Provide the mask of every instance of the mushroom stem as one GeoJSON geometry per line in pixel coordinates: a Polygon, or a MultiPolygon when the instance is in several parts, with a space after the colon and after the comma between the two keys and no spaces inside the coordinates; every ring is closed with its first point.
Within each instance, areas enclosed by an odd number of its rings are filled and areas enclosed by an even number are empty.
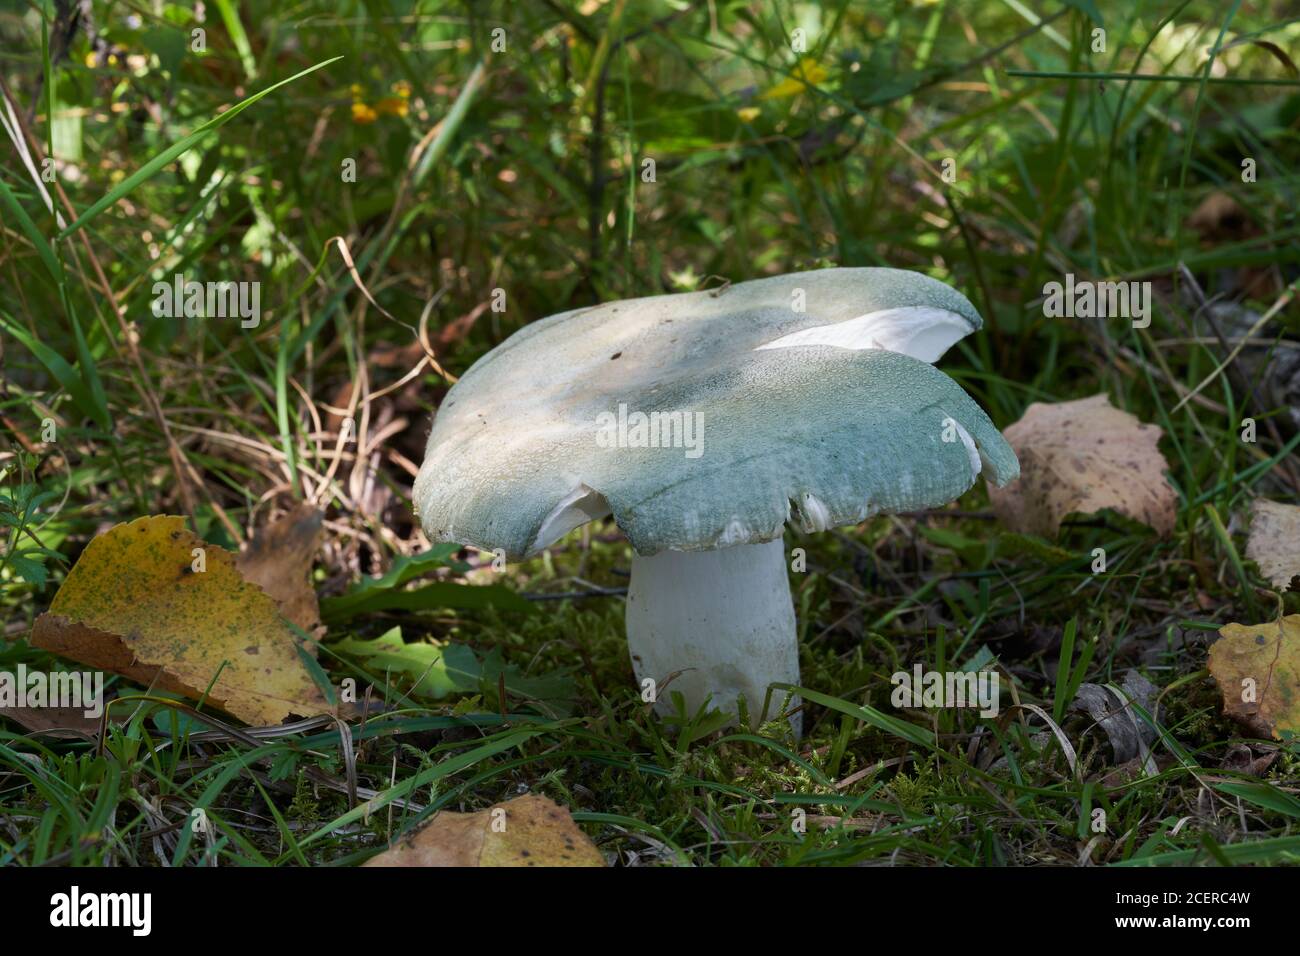
{"type": "MultiPolygon", "coordinates": [[[[627,601],[626,632],[634,670],[639,683],[650,677],[656,684],[656,709],[662,714],[672,714],[671,692],[681,691],[691,715],[707,700],[711,707],[735,714],[737,696],[743,693],[752,723],[760,722],[769,684],[776,682],[798,684],[799,672],[795,619],[781,538],[766,542],[698,552],[664,551],[651,556],[634,555],[627,601]],[[669,676],[681,671],[665,688],[669,676]]],[[[783,691],[773,691],[769,710],[775,712],[785,697],[783,691]]],[[[790,718],[797,735],[801,728],[800,714],[790,718]]]]}

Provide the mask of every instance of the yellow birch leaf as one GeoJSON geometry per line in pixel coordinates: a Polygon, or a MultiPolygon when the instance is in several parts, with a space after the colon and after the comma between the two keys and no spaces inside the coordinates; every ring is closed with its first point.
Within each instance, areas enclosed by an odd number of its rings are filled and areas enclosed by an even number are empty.
{"type": "Polygon", "coordinates": [[[310,674],[292,632],[280,616],[274,599],[239,573],[232,553],[197,538],[178,516],[152,516],[116,526],[92,540],[69,573],[48,610],[35,621],[31,644],[87,666],[114,671],[147,686],[157,686],[198,700],[207,691],[207,702],[252,725],[277,725],[290,715],[311,716],[332,711],[310,674]]]}
{"type": "Polygon", "coordinates": [[[1224,700],[1224,712],[1261,738],[1282,739],[1281,730],[1300,734],[1300,615],[1290,615],[1273,622],[1250,626],[1231,622],[1220,629],[1221,638],[1209,649],[1208,666],[1224,700]]]}

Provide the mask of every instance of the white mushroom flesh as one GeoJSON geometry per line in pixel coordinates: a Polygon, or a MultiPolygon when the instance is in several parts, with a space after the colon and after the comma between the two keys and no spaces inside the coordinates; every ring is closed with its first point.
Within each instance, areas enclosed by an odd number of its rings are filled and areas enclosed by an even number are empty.
{"type": "MultiPolygon", "coordinates": [[[[634,671],[643,690],[647,679],[652,680],[657,711],[672,714],[671,693],[682,693],[689,713],[694,714],[702,704],[736,715],[738,697],[743,694],[752,724],[760,722],[772,683],[798,684],[799,674],[795,619],[781,538],[766,542],[698,552],[663,551],[651,556],[634,555],[626,612],[626,630],[634,671]]],[[[772,689],[766,720],[775,716],[785,698],[786,691],[772,689]]],[[[796,733],[800,732],[800,715],[789,718],[796,733]]]]}

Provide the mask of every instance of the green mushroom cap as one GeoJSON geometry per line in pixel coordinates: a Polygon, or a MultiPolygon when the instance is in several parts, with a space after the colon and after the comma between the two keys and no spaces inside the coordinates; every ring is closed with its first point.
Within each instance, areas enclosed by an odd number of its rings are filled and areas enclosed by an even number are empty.
{"type": "Polygon", "coordinates": [[[939,281],[900,269],[852,268],[799,273],[738,284],[719,291],[623,300],[557,315],[527,326],[478,361],[448,393],[437,415],[414,491],[416,509],[428,537],[523,556],[543,548],[580,523],[611,513],[638,553],[702,550],[772,540],[792,517],[810,531],[857,523],[870,515],[935,507],[961,496],[981,473],[1001,486],[1019,476],[1017,457],[982,410],[952,379],[928,363],[891,347],[934,358],[960,336],[981,326],[979,315],[962,295],[939,281]]]}

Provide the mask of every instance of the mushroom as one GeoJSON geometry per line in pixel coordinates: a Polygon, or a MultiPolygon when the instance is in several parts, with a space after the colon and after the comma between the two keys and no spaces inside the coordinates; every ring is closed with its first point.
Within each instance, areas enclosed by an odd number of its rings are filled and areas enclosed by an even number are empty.
{"type": "MultiPolygon", "coordinates": [[[[871,515],[937,507],[962,495],[981,473],[1001,486],[1019,476],[1018,460],[993,423],[959,385],[931,365],[958,339],[982,326],[979,314],[961,293],[920,273],[886,268],[834,268],[749,281],[717,290],[610,302],[529,323],[474,364],[448,393],[435,419],[412,498],[427,536],[524,558],[541,551],[584,523],[611,515],[634,549],[626,610],[626,631],[635,675],[682,693],[692,714],[705,703],[735,715],[741,694],[755,723],[762,717],[771,684],[799,684],[795,619],[782,540],[786,520],[795,520],[809,533],[860,522],[871,515]]],[[[668,692],[655,695],[659,713],[673,713],[668,692]]]]}

